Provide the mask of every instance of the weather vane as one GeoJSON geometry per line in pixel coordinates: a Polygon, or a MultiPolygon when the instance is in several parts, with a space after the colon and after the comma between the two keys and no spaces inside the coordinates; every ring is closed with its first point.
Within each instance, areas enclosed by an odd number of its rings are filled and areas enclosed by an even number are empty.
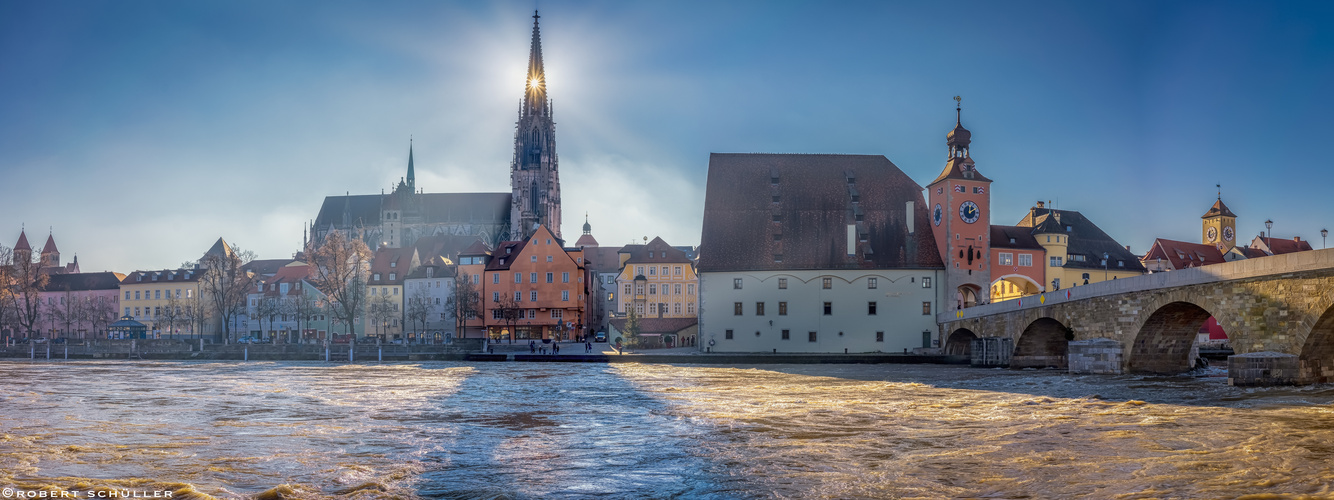
{"type": "Polygon", "coordinates": [[[952,98],[956,101],[956,106],[961,106],[961,96],[960,96],[957,95],[952,98]]]}

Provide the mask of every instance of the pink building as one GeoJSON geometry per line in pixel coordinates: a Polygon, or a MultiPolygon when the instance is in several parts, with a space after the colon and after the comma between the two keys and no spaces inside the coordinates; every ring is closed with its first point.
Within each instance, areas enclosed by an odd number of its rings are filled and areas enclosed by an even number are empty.
{"type": "Polygon", "coordinates": [[[43,307],[37,326],[40,336],[49,338],[87,339],[106,338],[107,325],[117,320],[119,313],[119,285],[126,275],[112,272],[52,274],[45,288],[39,295],[43,307]]]}

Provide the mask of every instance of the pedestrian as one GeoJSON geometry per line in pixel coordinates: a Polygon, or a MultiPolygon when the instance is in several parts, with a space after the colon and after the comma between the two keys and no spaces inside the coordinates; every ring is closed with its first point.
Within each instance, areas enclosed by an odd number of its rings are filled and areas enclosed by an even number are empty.
{"type": "Polygon", "coordinates": [[[530,341],[530,354],[532,353],[536,353],[536,345],[535,341],[531,340],[530,341]]]}
{"type": "Polygon", "coordinates": [[[553,355],[558,355],[559,353],[559,344],[553,343],[553,355]]]}

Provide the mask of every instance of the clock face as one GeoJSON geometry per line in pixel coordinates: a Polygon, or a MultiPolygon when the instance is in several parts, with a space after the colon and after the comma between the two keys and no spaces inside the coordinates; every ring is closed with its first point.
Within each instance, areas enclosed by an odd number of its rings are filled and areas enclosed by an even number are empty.
{"type": "Polygon", "coordinates": [[[1223,232],[1223,237],[1225,241],[1232,241],[1235,236],[1233,228],[1229,226],[1230,227],[1224,227],[1223,232]]]}
{"type": "Polygon", "coordinates": [[[960,207],[960,216],[963,221],[970,224],[974,223],[980,218],[980,210],[974,202],[970,201],[965,201],[960,207]]]}
{"type": "Polygon", "coordinates": [[[943,210],[941,204],[936,204],[933,211],[933,218],[934,224],[938,226],[941,224],[943,216],[943,210]]]}
{"type": "Polygon", "coordinates": [[[1212,227],[1208,227],[1206,234],[1207,239],[1210,243],[1217,241],[1218,234],[1216,228],[1212,227]]]}

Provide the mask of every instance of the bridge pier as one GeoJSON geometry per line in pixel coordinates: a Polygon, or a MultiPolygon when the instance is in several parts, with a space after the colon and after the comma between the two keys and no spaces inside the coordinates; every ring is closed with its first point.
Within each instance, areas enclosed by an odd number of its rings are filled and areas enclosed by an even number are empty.
{"type": "Polygon", "coordinates": [[[1070,341],[1068,345],[1068,356],[1069,374],[1121,374],[1124,355],[1124,348],[1120,343],[1112,339],[1100,338],[1091,340],[1075,341],[1070,341]]]}
{"type": "Polygon", "coordinates": [[[1256,352],[1229,356],[1228,361],[1228,369],[1229,373],[1228,384],[1234,386],[1262,386],[1295,385],[1299,384],[1299,369],[1298,356],[1274,352],[1256,352]]]}

